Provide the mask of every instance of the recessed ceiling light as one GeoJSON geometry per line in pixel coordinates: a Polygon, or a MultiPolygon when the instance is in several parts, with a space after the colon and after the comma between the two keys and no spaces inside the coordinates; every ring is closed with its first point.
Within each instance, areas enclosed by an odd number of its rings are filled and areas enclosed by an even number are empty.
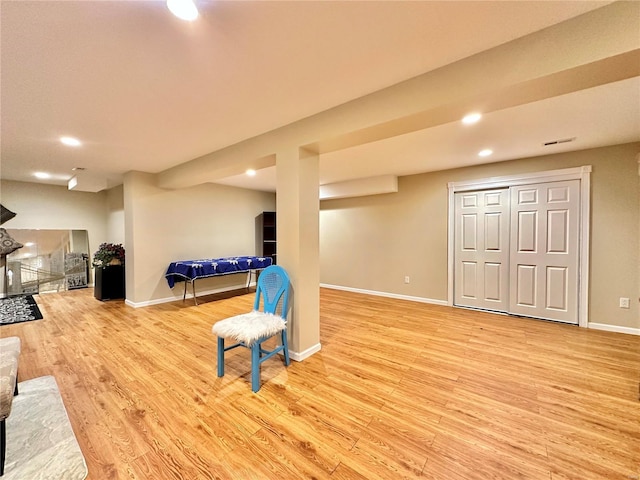
{"type": "Polygon", "coordinates": [[[483,149],[485,150],[481,150],[478,154],[478,156],[482,157],[486,157],[491,155],[494,152],[490,149],[483,149]]]}
{"type": "Polygon", "coordinates": [[[45,172],[35,172],[34,175],[36,178],[43,179],[47,179],[51,178],[51,175],[45,172]]]}
{"type": "Polygon", "coordinates": [[[72,146],[76,147],[81,145],[81,142],[77,139],[73,137],[63,136],[60,139],[61,143],[68,146],[72,146]]]}
{"type": "Polygon", "coordinates": [[[29,247],[36,245],[33,243],[35,242],[26,242],[24,245],[24,246],[29,247]]]}
{"type": "Polygon", "coordinates": [[[190,21],[195,20],[198,16],[198,11],[195,5],[192,0],[167,0],[166,4],[169,10],[177,17],[183,20],[190,21]]]}
{"type": "Polygon", "coordinates": [[[245,171],[246,175],[251,176],[255,176],[256,174],[256,170],[252,169],[249,169],[245,171]]]}
{"type": "Polygon", "coordinates": [[[473,124],[477,122],[481,119],[482,115],[479,113],[471,113],[462,118],[462,122],[465,124],[473,124]]]}

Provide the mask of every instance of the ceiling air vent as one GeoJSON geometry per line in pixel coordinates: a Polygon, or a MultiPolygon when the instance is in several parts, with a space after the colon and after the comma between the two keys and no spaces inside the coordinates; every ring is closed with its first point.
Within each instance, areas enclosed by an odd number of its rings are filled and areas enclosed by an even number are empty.
{"type": "Polygon", "coordinates": [[[543,143],[543,146],[547,146],[560,144],[572,142],[576,140],[576,137],[572,137],[570,138],[560,139],[547,142],[543,143]]]}

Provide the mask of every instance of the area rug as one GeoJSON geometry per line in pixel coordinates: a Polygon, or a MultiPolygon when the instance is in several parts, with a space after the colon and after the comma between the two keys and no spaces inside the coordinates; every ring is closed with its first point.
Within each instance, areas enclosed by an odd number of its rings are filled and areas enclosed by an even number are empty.
{"type": "Polygon", "coordinates": [[[1,480],[84,480],[88,474],[86,463],[73,431],[55,380],[51,375],[18,383],[19,395],[14,397],[11,414],[6,421],[6,454],[5,473],[1,480]]]}
{"type": "Polygon", "coordinates": [[[42,319],[43,317],[32,295],[18,295],[0,299],[0,325],[16,323],[42,319]]]}

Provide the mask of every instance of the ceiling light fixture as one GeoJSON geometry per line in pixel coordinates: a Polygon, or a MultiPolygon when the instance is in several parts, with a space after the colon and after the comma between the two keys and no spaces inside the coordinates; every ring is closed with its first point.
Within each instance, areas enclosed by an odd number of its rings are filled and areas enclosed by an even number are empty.
{"type": "Polygon", "coordinates": [[[462,118],[462,122],[467,125],[476,123],[477,122],[481,119],[482,115],[479,113],[471,113],[462,118]]]}
{"type": "Polygon", "coordinates": [[[198,11],[193,1],[191,0],[167,0],[166,4],[169,10],[177,17],[183,20],[187,21],[191,21],[195,20],[198,16],[198,11]]]}
{"type": "Polygon", "coordinates": [[[60,136],[60,140],[64,145],[76,147],[81,145],[81,142],[77,139],[73,137],[66,136],[62,136],[61,138],[60,136]]]}
{"type": "Polygon", "coordinates": [[[41,179],[47,179],[51,178],[51,175],[45,172],[35,172],[34,175],[36,178],[41,179]]]}
{"type": "Polygon", "coordinates": [[[486,157],[491,155],[494,152],[490,149],[482,149],[478,154],[478,156],[482,157],[486,157]]]}
{"type": "Polygon", "coordinates": [[[252,169],[249,169],[245,171],[246,175],[251,176],[255,176],[256,174],[256,170],[252,169]]]}

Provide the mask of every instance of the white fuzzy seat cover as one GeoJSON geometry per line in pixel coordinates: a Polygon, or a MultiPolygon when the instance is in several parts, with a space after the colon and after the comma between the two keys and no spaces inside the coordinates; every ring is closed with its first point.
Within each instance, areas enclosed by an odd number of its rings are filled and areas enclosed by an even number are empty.
{"type": "Polygon", "coordinates": [[[270,337],[280,332],[286,328],[286,323],[284,319],[277,315],[256,311],[231,317],[218,322],[213,325],[212,329],[212,333],[220,337],[233,339],[239,342],[244,342],[248,347],[261,337],[270,337]]]}

